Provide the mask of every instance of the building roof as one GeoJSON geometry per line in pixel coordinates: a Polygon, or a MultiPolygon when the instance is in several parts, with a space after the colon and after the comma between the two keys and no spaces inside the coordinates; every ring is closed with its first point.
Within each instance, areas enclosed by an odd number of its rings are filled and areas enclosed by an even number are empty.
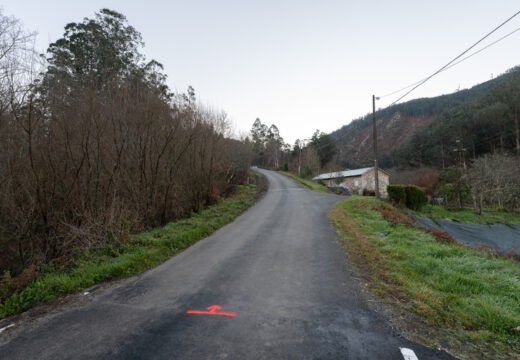
{"type": "MultiPolygon", "coordinates": [[[[349,177],[360,176],[369,171],[373,169],[373,167],[366,167],[368,168],[364,168],[349,170],[320,174],[320,175],[313,178],[313,180],[321,180],[337,178],[349,177]]],[[[387,173],[385,171],[379,168],[379,172],[380,171],[387,173]]]]}

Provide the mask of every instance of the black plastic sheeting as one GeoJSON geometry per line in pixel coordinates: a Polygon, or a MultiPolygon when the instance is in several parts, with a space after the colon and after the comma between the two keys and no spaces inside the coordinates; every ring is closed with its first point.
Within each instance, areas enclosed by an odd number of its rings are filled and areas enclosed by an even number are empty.
{"type": "Polygon", "coordinates": [[[411,215],[415,220],[424,227],[440,229],[447,232],[456,240],[461,243],[474,247],[488,247],[498,251],[500,253],[507,253],[513,248],[516,254],[520,254],[520,224],[516,225],[494,224],[487,225],[466,223],[442,219],[432,219],[415,215],[411,215]]]}

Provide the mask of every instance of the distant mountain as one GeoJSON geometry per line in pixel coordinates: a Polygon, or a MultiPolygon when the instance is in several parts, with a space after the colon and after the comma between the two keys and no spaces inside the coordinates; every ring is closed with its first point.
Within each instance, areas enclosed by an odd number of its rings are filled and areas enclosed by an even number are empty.
{"type": "MultiPolygon", "coordinates": [[[[520,104],[520,67],[515,67],[502,75],[468,89],[458,91],[454,93],[437,97],[416,99],[376,111],[378,135],[379,160],[382,167],[405,167],[426,165],[439,166],[457,163],[460,158],[458,152],[454,154],[454,149],[461,144],[468,159],[498,149],[505,151],[514,151],[518,137],[518,108],[520,104]]],[[[338,146],[337,162],[347,168],[368,166],[373,164],[372,114],[368,114],[329,134],[338,146]]]]}

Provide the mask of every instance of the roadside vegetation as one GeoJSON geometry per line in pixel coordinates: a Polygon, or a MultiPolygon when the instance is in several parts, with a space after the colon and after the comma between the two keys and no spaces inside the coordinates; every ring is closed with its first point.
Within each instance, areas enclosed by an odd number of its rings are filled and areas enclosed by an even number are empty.
{"type": "Polygon", "coordinates": [[[238,187],[235,194],[187,218],[175,221],[161,227],[135,235],[126,235],[108,245],[84,249],[64,263],[52,262],[41,270],[42,276],[30,268],[15,280],[6,275],[0,283],[0,319],[10,315],[22,312],[40,303],[51,301],[61,296],[72,293],[104,281],[132,276],[140,273],[163,262],[233,220],[255,202],[264,183],[254,184],[238,187]]]}
{"type": "Polygon", "coordinates": [[[461,208],[448,208],[443,206],[427,204],[419,211],[414,211],[415,214],[428,217],[435,219],[449,219],[461,222],[482,224],[495,223],[508,224],[512,225],[516,224],[520,224],[520,213],[504,209],[503,210],[499,210],[491,208],[484,208],[480,215],[474,209],[465,207],[461,208]]]}
{"type": "Polygon", "coordinates": [[[479,208],[475,209],[458,205],[447,206],[443,206],[428,204],[428,200],[427,195],[424,189],[414,185],[387,185],[388,197],[390,201],[398,206],[407,208],[415,214],[435,219],[448,219],[461,222],[484,224],[492,223],[511,224],[520,224],[520,213],[514,210],[502,208],[501,209],[491,208],[479,208]]]}
{"type": "MultiPolygon", "coordinates": [[[[121,241],[129,234],[141,232],[200,212],[232,194],[236,187],[247,183],[252,151],[246,143],[231,138],[230,125],[225,113],[200,105],[191,86],[185,93],[171,92],[166,83],[166,76],[160,63],[146,58],[142,52],[143,41],[139,32],[128,23],[124,15],[108,9],[102,9],[92,17],[67,24],[62,37],[50,44],[44,59],[32,48],[34,34],[27,32],[19,21],[0,12],[0,139],[0,280],[38,276],[43,274],[47,268],[69,263],[79,251],[89,249],[119,249],[121,241]]],[[[28,289],[20,307],[32,302],[31,297],[41,298],[40,290],[33,296],[28,289]]],[[[64,281],[64,289],[74,288],[68,281],[64,281]]],[[[118,263],[127,258],[116,256],[118,263]]]]}
{"type": "Polygon", "coordinates": [[[325,186],[311,180],[305,179],[303,178],[293,174],[287,171],[278,171],[282,174],[296,181],[311,190],[319,192],[332,194],[332,192],[325,186]]]}
{"type": "Polygon", "coordinates": [[[358,268],[361,276],[373,294],[391,304],[397,316],[394,321],[417,340],[432,346],[442,347],[463,358],[511,359],[517,357],[520,351],[520,265],[515,261],[498,257],[490,252],[478,251],[454,243],[442,234],[429,233],[408,223],[406,214],[388,203],[374,198],[353,196],[334,207],[330,215],[349,255],[349,261],[358,268]]]}

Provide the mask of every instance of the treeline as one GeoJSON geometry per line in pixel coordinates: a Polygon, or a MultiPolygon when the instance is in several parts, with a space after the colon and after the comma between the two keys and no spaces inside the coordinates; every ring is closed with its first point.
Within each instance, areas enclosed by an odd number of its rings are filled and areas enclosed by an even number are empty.
{"type": "Polygon", "coordinates": [[[432,119],[428,125],[415,132],[408,143],[393,151],[391,155],[392,165],[401,167],[431,165],[441,167],[458,164],[465,161],[473,160],[485,154],[499,152],[520,155],[520,129],[519,125],[520,93],[520,68],[514,68],[508,72],[508,80],[501,82],[495,87],[489,90],[478,98],[464,103],[458,107],[446,111],[432,119]]]}
{"type": "Polygon", "coordinates": [[[310,177],[318,174],[323,170],[329,168],[337,169],[338,167],[333,160],[334,156],[337,152],[336,146],[330,136],[318,130],[316,130],[310,139],[302,140],[297,139],[293,146],[284,142],[277,126],[273,124],[269,127],[261,122],[258,117],[253,124],[250,135],[246,140],[253,152],[253,165],[278,170],[290,171],[304,177],[310,177]]]}
{"type": "MultiPolygon", "coordinates": [[[[516,153],[517,141],[518,106],[520,67],[516,67],[495,78],[468,89],[461,90],[451,94],[428,98],[416,99],[379,110],[375,113],[380,127],[379,136],[380,145],[379,164],[385,168],[400,168],[432,166],[440,168],[460,163],[458,146],[461,145],[466,162],[485,154],[500,151],[516,153]],[[406,136],[406,142],[394,142],[390,148],[385,142],[388,134],[384,135],[390,125],[390,135],[395,137],[400,135],[393,132],[393,126],[405,133],[414,132],[410,137],[406,136]],[[407,126],[390,124],[393,122],[411,118],[415,120],[407,126]],[[410,129],[414,122],[421,123],[424,119],[428,125],[410,129]]],[[[372,114],[370,113],[331,133],[331,136],[341,150],[340,163],[346,167],[364,166],[368,164],[366,156],[356,160],[354,154],[358,149],[350,145],[353,139],[359,139],[361,133],[367,134],[372,125],[372,114]]]]}
{"type": "Polygon", "coordinates": [[[408,142],[391,152],[390,156],[383,156],[382,161],[387,166],[399,169],[422,169],[426,167],[443,169],[439,171],[431,170],[416,178],[416,183],[425,187],[432,195],[442,197],[445,205],[456,206],[471,205],[479,214],[484,207],[503,208],[517,211],[520,207],[520,128],[519,124],[520,96],[520,67],[515,67],[493,81],[485,83],[471,89],[475,93],[476,89],[478,96],[467,99],[456,107],[449,108],[433,118],[426,126],[415,131],[408,142]]]}
{"type": "Polygon", "coordinates": [[[443,169],[440,173],[435,191],[435,195],[443,198],[443,203],[448,206],[457,206],[470,205],[480,214],[485,207],[490,207],[499,209],[518,210],[520,206],[520,165],[518,159],[514,156],[503,154],[487,154],[472,161],[468,168],[451,166],[443,169]]]}
{"type": "Polygon", "coordinates": [[[0,14],[0,252],[0,274],[7,270],[16,275],[25,268],[66,258],[78,249],[112,243],[124,239],[127,234],[163,224],[214,203],[231,192],[236,185],[246,181],[252,154],[250,147],[241,142],[229,138],[229,124],[224,113],[205,108],[197,104],[193,88],[184,94],[172,93],[166,84],[166,78],[161,64],[153,60],[147,62],[140,51],[143,44],[139,32],[127,23],[124,15],[104,8],[92,18],[66,25],[63,37],[50,45],[44,63],[31,47],[33,35],[26,32],[16,19],[0,14]]]}
{"type": "MultiPolygon", "coordinates": [[[[469,89],[464,89],[450,94],[429,98],[420,98],[397,104],[376,111],[376,115],[377,119],[393,117],[397,112],[403,117],[419,117],[435,115],[439,115],[445,112],[486,96],[494,89],[503,85],[508,82],[520,71],[520,67],[516,67],[509,70],[505,73],[493,79],[477,85],[469,89]]],[[[353,121],[330,134],[334,140],[341,138],[349,138],[348,133],[361,129],[372,126],[372,112],[353,121]]]]}

